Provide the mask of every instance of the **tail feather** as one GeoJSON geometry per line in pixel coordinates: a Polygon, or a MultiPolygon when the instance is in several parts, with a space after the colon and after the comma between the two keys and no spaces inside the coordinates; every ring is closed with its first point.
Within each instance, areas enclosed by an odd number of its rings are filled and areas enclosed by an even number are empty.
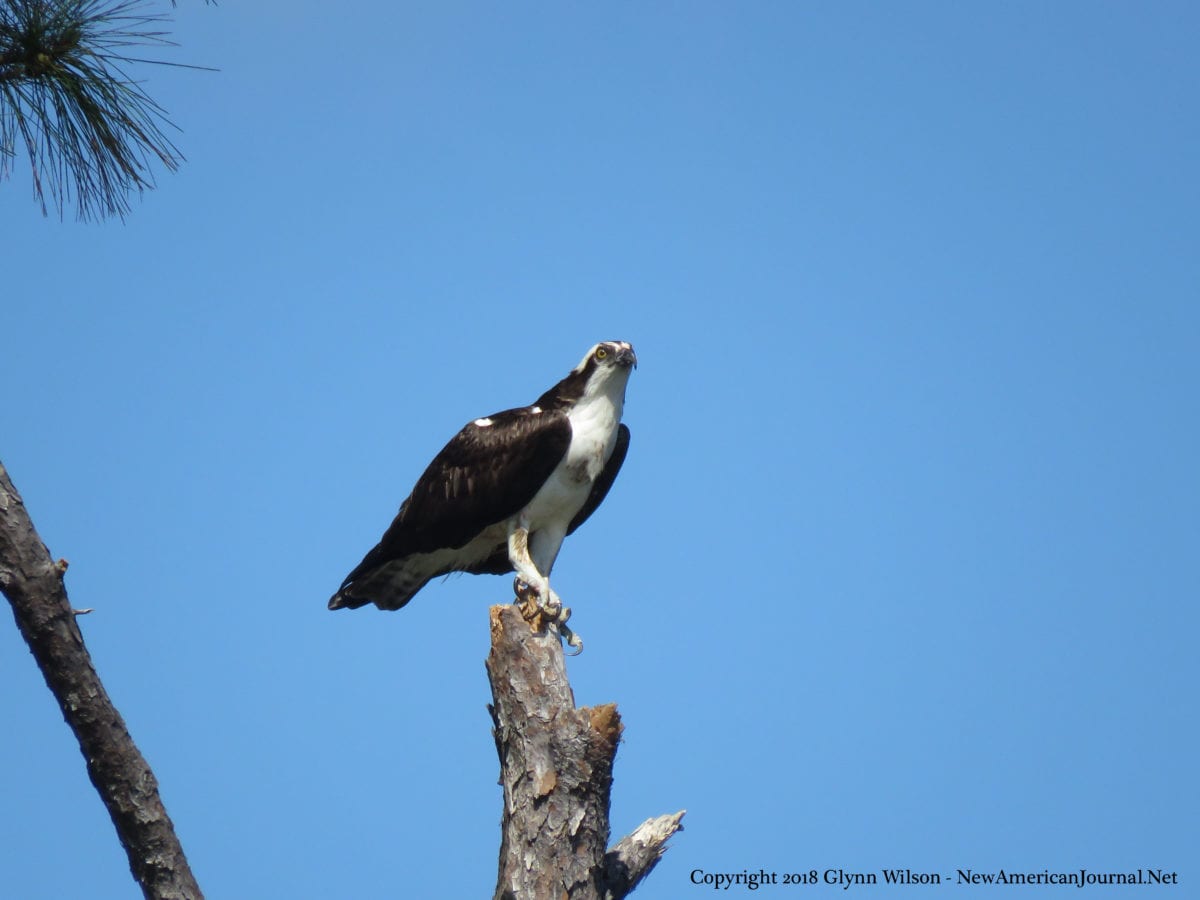
{"type": "Polygon", "coordinates": [[[368,604],[372,601],[368,599],[363,599],[351,596],[347,593],[345,587],[342,588],[331,597],[328,603],[328,609],[335,610],[343,608],[356,609],[368,604]]]}
{"type": "Polygon", "coordinates": [[[382,610],[399,610],[434,576],[423,573],[415,573],[406,570],[402,561],[393,561],[360,574],[352,580],[348,579],[330,599],[328,605],[329,610],[345,608],[356,609],[372,603],[382,610]]]}

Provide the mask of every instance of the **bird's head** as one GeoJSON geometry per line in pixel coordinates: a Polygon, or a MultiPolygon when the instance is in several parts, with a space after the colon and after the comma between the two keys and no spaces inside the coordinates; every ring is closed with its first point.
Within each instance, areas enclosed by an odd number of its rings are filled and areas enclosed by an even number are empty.
{"type": "Polygon", "coordinates": [[[637,366],[637,358],[630,343],[622,341],[607,341],[594,345],[575,368],[561,381],[540,397],[535,404],[543,409],[561,409],[606,396],[619,405],[623,403],[625,387],[632,369],[637,366]]]}
{"type": "Polygon", "coordinates": [[[637,366],[637,358],[630,343],[622,341],[606,341],[594,345],[570,374],[562,381],[539,399],[538,405],[546,407],[553,403],[564,403],[571,404],[606,395],[618,403],[623,402],[625,387],[632,369],[637,366]]]}
{"type": "Polygon", "coordinates": [[[633,345],[626,341],[602,341],[590,350],[579,365],[585,380],[584,397],[606,395],[622,405],[625,401],[625,385],[629,380],[629,375],[637,366],[637,354],[633,352],[633,345]]]}
{"type": "Polygon", "coordinates": [[[630,343],[623,341],[606,341],[594,345],[588,352],[574,371],[580,373],[599,372],[609,369],[624,371],[627,378],[629,368],[637,368],[637,357],[630,343]]]}

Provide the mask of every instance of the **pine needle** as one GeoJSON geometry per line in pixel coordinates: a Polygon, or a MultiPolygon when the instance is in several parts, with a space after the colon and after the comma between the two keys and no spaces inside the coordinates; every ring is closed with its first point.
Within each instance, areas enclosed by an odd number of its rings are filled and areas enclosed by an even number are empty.
{"type": "Polygon", "coordinates": [[[167,17],[144,12],[144,0],[0,0],[0,179],[9,177],[20,141],[31,165],[34,196],[46,215],[48,197],[61,217],[65,207],[74,204],[80,220],[122,217],[130,211],[130,194],[154,187],[153,162],[175,171],[184,158],[163,130],[173,127],[164,111],[125,70],[132,63],[172,64],[132,58],[123,53],[125,47],[174,46],[161,27],[167,17]]]}

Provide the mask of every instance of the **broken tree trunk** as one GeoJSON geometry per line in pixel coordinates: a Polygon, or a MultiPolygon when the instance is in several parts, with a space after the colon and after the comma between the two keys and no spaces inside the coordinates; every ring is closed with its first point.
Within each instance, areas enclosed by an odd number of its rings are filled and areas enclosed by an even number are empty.
{"type": "Polygon", "coordinates": [[[486,663],[493,694],[492,714],[503,789],[502,840],[495,900],[560,900],[621,900],[648,874],[664,853],[666,840],[680,828],[683,811],[650,819],[609,849],[609,811],[613,763],[623,726],[614,703],[576,709],[559,640],[551,632],[534,633],[515,606],[493,606],[490,611],[492,648],[486,663]]]}
{"type": "Polygon", "coordinates": [[[36,531],[17,492],[0,463],[0,589],[10,601],[17,624],[76,738],[87,764],[88,774],[107,808],[129,860],[132,873],[148,900],[203,900],[158,792],[156,779],[107,694],[91,662],[63,583],[64,562],[55,563],[36,531]]]}

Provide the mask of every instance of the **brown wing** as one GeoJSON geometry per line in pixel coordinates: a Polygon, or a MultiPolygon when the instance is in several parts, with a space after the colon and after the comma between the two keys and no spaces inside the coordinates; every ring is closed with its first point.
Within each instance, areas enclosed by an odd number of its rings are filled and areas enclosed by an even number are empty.
{"type": "Polygon", "coordinates": [[[570,423],[562,413],[532,413],[527,407],[491,415],[491,425],[468,424],[444,447],[425,470],[381,540],[343,582],[342,590],[374,568],[411,554],[464,546],[486,526],[505,520],[530,502],[565,454],[572,438],[570,423]]]}

